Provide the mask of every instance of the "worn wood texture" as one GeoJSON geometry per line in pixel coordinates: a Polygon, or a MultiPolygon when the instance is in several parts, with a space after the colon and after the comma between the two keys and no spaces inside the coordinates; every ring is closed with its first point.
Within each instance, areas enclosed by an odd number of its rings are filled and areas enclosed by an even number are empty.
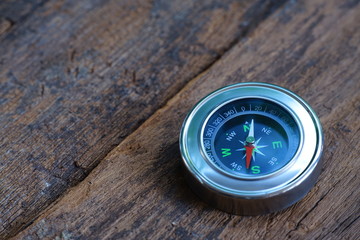
{"type": "Polygon", "coordinates": [[[182,0],[174,1],[160,0],[154,1],[104,0],[76,1],[35,0],[31,1],[5,1],[0,4],[0,123],[1,127],[0,144],[0,239],[16,234],[19,230],[28,225],[51,203],[69,188],[85,178],[88,174],[109,152],[138,127],[188,82],[206,69],[284,2],[268,0],[250,1],[221,0],[202,1],[182,0]]]}
{"type": "Polygon", "coordinates": [[[71,189],[48,209],[30,226],[14,238],[18,239],[100,239],[162,239],[167,238],[220,239],[360,239],[359,171],[360,167],[359,151],[360,121],[360,10],[359,1],[317,0],[289,1],[274,13],[248,36],[237,43],[211,67],[195,78],[106,156],[104,160],[79,184],[71,189]],[[201,202],[189,189],[185,182],[181,168],[178,141],[179,129],[186,114],[199,99],[211,91],[228,84],[245,81],[260,81],[278,84],[294,91],[310,103],[318,114],[323,125],[325,136],[324,165],[317,184],[304,199],[286,210],[276,213],[254,217],[235,216],[214,209],[201,202]]]}

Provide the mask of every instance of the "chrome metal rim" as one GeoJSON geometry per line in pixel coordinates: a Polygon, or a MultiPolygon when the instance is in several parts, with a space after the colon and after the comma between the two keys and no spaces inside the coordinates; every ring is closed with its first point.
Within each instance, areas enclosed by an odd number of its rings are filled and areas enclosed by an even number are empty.
{"type": "Polygon", "coordinates": [[[262,83],[240,83],[220,89],[210,94],[200,101],[192,110],[185,119],[180,136],[180,146],[183,162],[187,170],[203,187],[233,198],[243,198],[248,199],[267,198],[284,193],[301,184],[306,180],[318,164],[321,155],[323,144],[323,137],[320,122],[311,108],[307,103],[298,96],[290,91],[278,86],[262,83]],[[243,98],[255,98],[262,98],[277,103],[287,110],[294,118],[298,125],[301,137],[300,144],[298,151],[290,162],[278,172],[257,178],[236,177],[226,174],[211,163],[204,152],[201,140],[201,134],[205,123],[210,114],[227,102],[243,98]]]}

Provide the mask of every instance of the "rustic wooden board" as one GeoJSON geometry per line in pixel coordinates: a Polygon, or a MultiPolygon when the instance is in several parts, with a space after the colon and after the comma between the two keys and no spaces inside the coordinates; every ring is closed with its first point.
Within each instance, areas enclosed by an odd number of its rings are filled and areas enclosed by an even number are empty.
{"type": "Polygon", "coordinates": [[[13,235],[36,218],[46,207],[69,188],[80,181],[116,146],[192,79],[209,67],[240,39],[255,27],[285,1],[265,0],[251,1],[220,0],[202,1],[182,0],[172,1],[162,0],[154,1],[104,0],[76,1],[35,0],[31,1],[7,1],[0,4],[0,123],[1,127],[0,146],[0,239],[13,235]]]}
{"type": "Polygon", "coordinates": [[[240,41],[210,68],[194,79],[110,153],[81,183],[74,187],[42,214],[32,225],[14,238],[19,239],[35,239],[52,238],[77,239],[119,238],[130,239],[177,238],[212,239],[216,238],[237,239],[360,239],[359,173],[360,163],[359,155],[360,117],[360,10],[359,1],[317,0],[291,1],[272,15],[244,40],[240,41]],[[209,92],[225,85],[244,81],[258,81],[274,83],[290,89],[302,96],[311,104],[319,116],[324,128],[325,137],[324,166],[317,184],[303,200],[286,210],[276,213],[255,217],[234,216],[214,209],[199,200],[186,185],[180,165],[178,142],[179,131],[182,121],[192,105],[209,92]]]}

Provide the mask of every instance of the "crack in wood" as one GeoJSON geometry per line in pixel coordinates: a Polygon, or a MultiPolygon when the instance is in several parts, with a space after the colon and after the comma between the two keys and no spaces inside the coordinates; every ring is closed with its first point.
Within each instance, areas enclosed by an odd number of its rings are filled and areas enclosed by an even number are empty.
{"type": "Polygon", "coordinates": [[[344,225],[343,229],[341,230],[341,234],[342,233],[348,229],[350,227],[357,221],[360,219],[360,215],[359,215],[353,219],[353,220],[348,223],[346,223],[349,219],[353,217],[355,215],[352,215],[350,216],[339,224],[332,232],[334,233],[335,232],[341,227],[344,225]]]}
{"type": "Polygon", "coordinates": [[[300,226],[303,220],[307,218],[310,213],[316,209],[321,201],[329,194],[331,190],[335,188],[336,186],[341,180],[339,180],[330,188],[329,188],[327,192],[321,196],[309,210],[302,216],[296,224],[294,228],[289,231],[284,235],[287,236],[289,238],[291,238],[291,234],[299,229],[300,226]]]}

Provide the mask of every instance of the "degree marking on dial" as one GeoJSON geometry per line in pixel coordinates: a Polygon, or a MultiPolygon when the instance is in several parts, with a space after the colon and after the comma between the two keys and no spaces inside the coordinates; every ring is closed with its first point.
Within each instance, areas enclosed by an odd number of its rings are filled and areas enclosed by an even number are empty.
{"type": "Polygon", "coordinates": [[[211,128],[212,128],[216,129],[217,128],[209,124],[208,126],[211,128]]]}

